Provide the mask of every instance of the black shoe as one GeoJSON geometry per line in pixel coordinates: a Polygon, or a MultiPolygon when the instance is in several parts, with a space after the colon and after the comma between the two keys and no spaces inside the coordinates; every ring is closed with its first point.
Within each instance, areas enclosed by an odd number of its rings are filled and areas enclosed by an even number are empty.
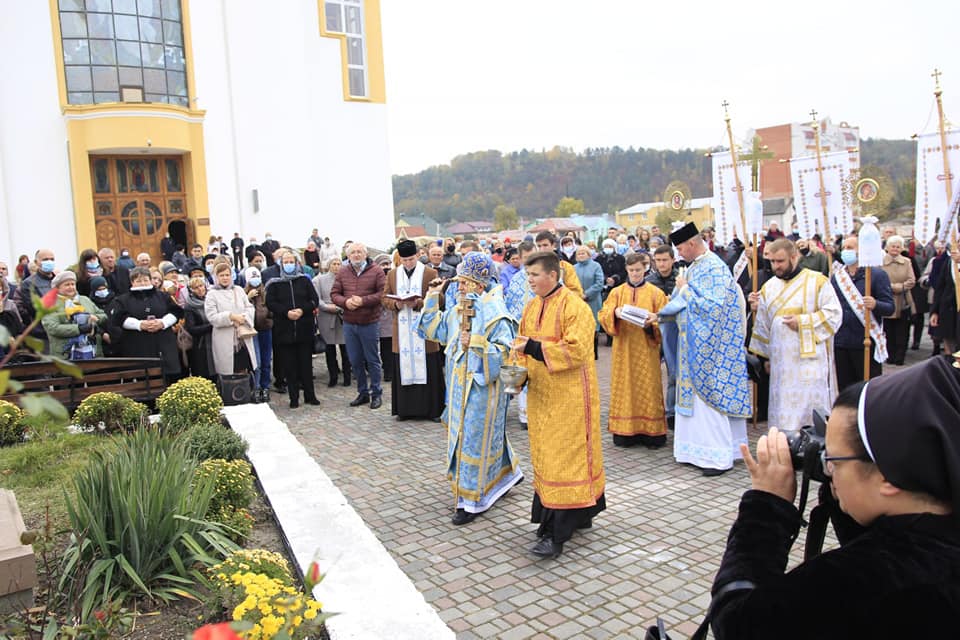
{"type": "Polygon", "coordinates": [[[668,416],[667,419],[667,426],[668,430],[672,431],[675,430],[675,416],[668,416]]]}
{"type": "Polygon", "coordinates": [[[523,430],[528,430],[528,423],[524,422],[522,422],[520,423],[522,431],[523,430]]]}
{"type": "Polygon", "coordinates": [[[442,421],[441,417],[438,416],[438,417],[431,418],[432,421],[436,423],[441,423],[442,421]]]}
{"type": "Polygon", "coordinates": [[[578,529],[591,529],[592,527],[592,517],[585,522],[576,527],[578,529]]]}
{"type": "Polygon", "coordinates": [[[348,387],[351,386],[351,379],[350,375],[346,374],[344,374],[343,379],[343,383],[342,383],[344,387],[348,387]]]}
{"type": "Polygon", "coordinates": [[[370,409],[379,409],[382,405],[382,396],[376,395],[371,397],[370,404],[370,409]]]}
{"type": "Polygon", "coordinates": [[[330,378],[328,382],[328,387],[333,387],[337,385],[338,379],[339,374],[330,374],[330,378]]]}
{"type": "Polygon", "coordinates": [[[535,545],[530,550],[530,552],[535,555],[542,558],[556,558],[562,554],[563,547],[563,543],[556,543],[549,537],[544,537],[535,545]]]}
{"type": "Polygon", "coordinates": [[[467,512],[462,509],[457,509],[451,520],[452,524],[459,526],[467,524],[475,520],[478,514],[467,512]]]}
{"type": "Polygon", "coordinates": [[[318,406],[322,403],[316,398],[312,398],[310,399],[306,399],[305,402],[306,404],[314,406],[318,406]]]}
{"type": "Polygon", "coordinates": [[[369,395],[364,394],[360,394],[352,401],[348,404],[352,407],[360,406],[361,405],[366,404],[371,401],[369,395]]]}
{"type": "Polygon", "coordinates": [[[275,382],[274,386],[274,390],[279,393],[284,394],[286,394],[288,390],[286,384],[277,382],[275,382]]]}
{"type": "Polygon", "coordinates": [[[289,406],[291,409],[295,409],[299,407],[299,400],[290,400],[289,406]]]}
{"type": "Polygon", "coordinates": [[[383,382],[392,382],[392,376],[384,376],[383,378],[383,382]]]}
{"type": "Polygon", "coordinates": [[[701,471],[703,476],[708,477],[714,477],[722,475],[731,469],[723,469],[703,468],[701,471]]]}
{"type": "Polygon", "coordinates": [[[397,422],[403,422],[408,420],[409,419],[405,416],[396,415],[394,419],[397,422]]]}
{"type": "Polygon", "coordinates": [[[910,348],[912,349],[910,350],[919,350],[920,346],[919,343],[913,343],[910,348]]]}

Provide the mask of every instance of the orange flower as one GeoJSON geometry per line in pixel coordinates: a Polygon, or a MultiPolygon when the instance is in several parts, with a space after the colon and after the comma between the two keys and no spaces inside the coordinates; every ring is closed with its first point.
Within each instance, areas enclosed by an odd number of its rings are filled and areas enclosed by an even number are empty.
{"type": "Polygon", "coordinates": [[[208,624],[196,630],[193,635],[193,640],[240,640],[240,638],[231,627],[231,623],[226,622],[217,624],[208,624]]]}
{"type": "Polygon", "coordinates": [[[55,308],[57,304],[58,288],[53,288],[45,294],[41,299],[41,302],[44,308],[49,310],[55,308]]]}
{"type": "Polygon", "coordinates": [[[317,561],[312,561],[309,566],[304,579],[307,594],[312,593],[314,586],[320,582],[323,578],[318,565],[317,561]]]}

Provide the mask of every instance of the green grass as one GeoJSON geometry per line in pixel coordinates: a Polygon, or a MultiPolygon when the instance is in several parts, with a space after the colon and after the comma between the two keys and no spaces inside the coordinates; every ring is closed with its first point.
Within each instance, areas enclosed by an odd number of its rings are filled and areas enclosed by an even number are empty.
{"type": "Polygon", "coordinates": [[[63,497],[63,491],[72,489],[74,475],[85,467],[93,450],[107,445],[106,439],[95,435],[66,435],[0,448],[0,488],[13,490],[28,530],[43,527],[46,507],[49,503],[52,525],[55,531],[65,529],[68,525],[66,506],[63,497]]]}

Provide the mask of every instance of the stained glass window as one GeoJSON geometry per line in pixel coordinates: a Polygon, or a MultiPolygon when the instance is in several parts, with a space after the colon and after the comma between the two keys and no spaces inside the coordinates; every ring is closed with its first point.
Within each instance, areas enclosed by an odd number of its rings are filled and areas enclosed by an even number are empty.
{"type": "Polygon", "coordinates": [[[68,101],[71,105],[119,101],[119,87],[136,87],[142,89],[146,101],[189,106],[181,9],[179,0],[58,0],[68,101]],[[156,72],[152,76],[147,74],[147,70],[156,72]]]}
{"type": "Polygon", "coordinates": [[[111,193],[110,185],[108,161],[105,159],[99,159],[94,162],[94,173],[95,193],[111,193]]]}

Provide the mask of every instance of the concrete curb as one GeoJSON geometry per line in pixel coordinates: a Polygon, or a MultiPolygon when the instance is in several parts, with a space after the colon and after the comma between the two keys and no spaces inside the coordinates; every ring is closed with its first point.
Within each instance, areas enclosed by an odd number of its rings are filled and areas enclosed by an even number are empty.
{"type": "Polygon", "coordinates": [[[223,412],[233,429],[249,442],[248,458],[255,468],[281,528],[288,539],[297,563],[303,572],[315,557],[327,578],[313,590],[324,610],[341,614],[327,620],[326,627],[333,640],[379,640],[383,638],[417,640],[452,639],[456,635],[444,623],[316,462],[266,404],[251,404],[224,408],[223,412]]]}

